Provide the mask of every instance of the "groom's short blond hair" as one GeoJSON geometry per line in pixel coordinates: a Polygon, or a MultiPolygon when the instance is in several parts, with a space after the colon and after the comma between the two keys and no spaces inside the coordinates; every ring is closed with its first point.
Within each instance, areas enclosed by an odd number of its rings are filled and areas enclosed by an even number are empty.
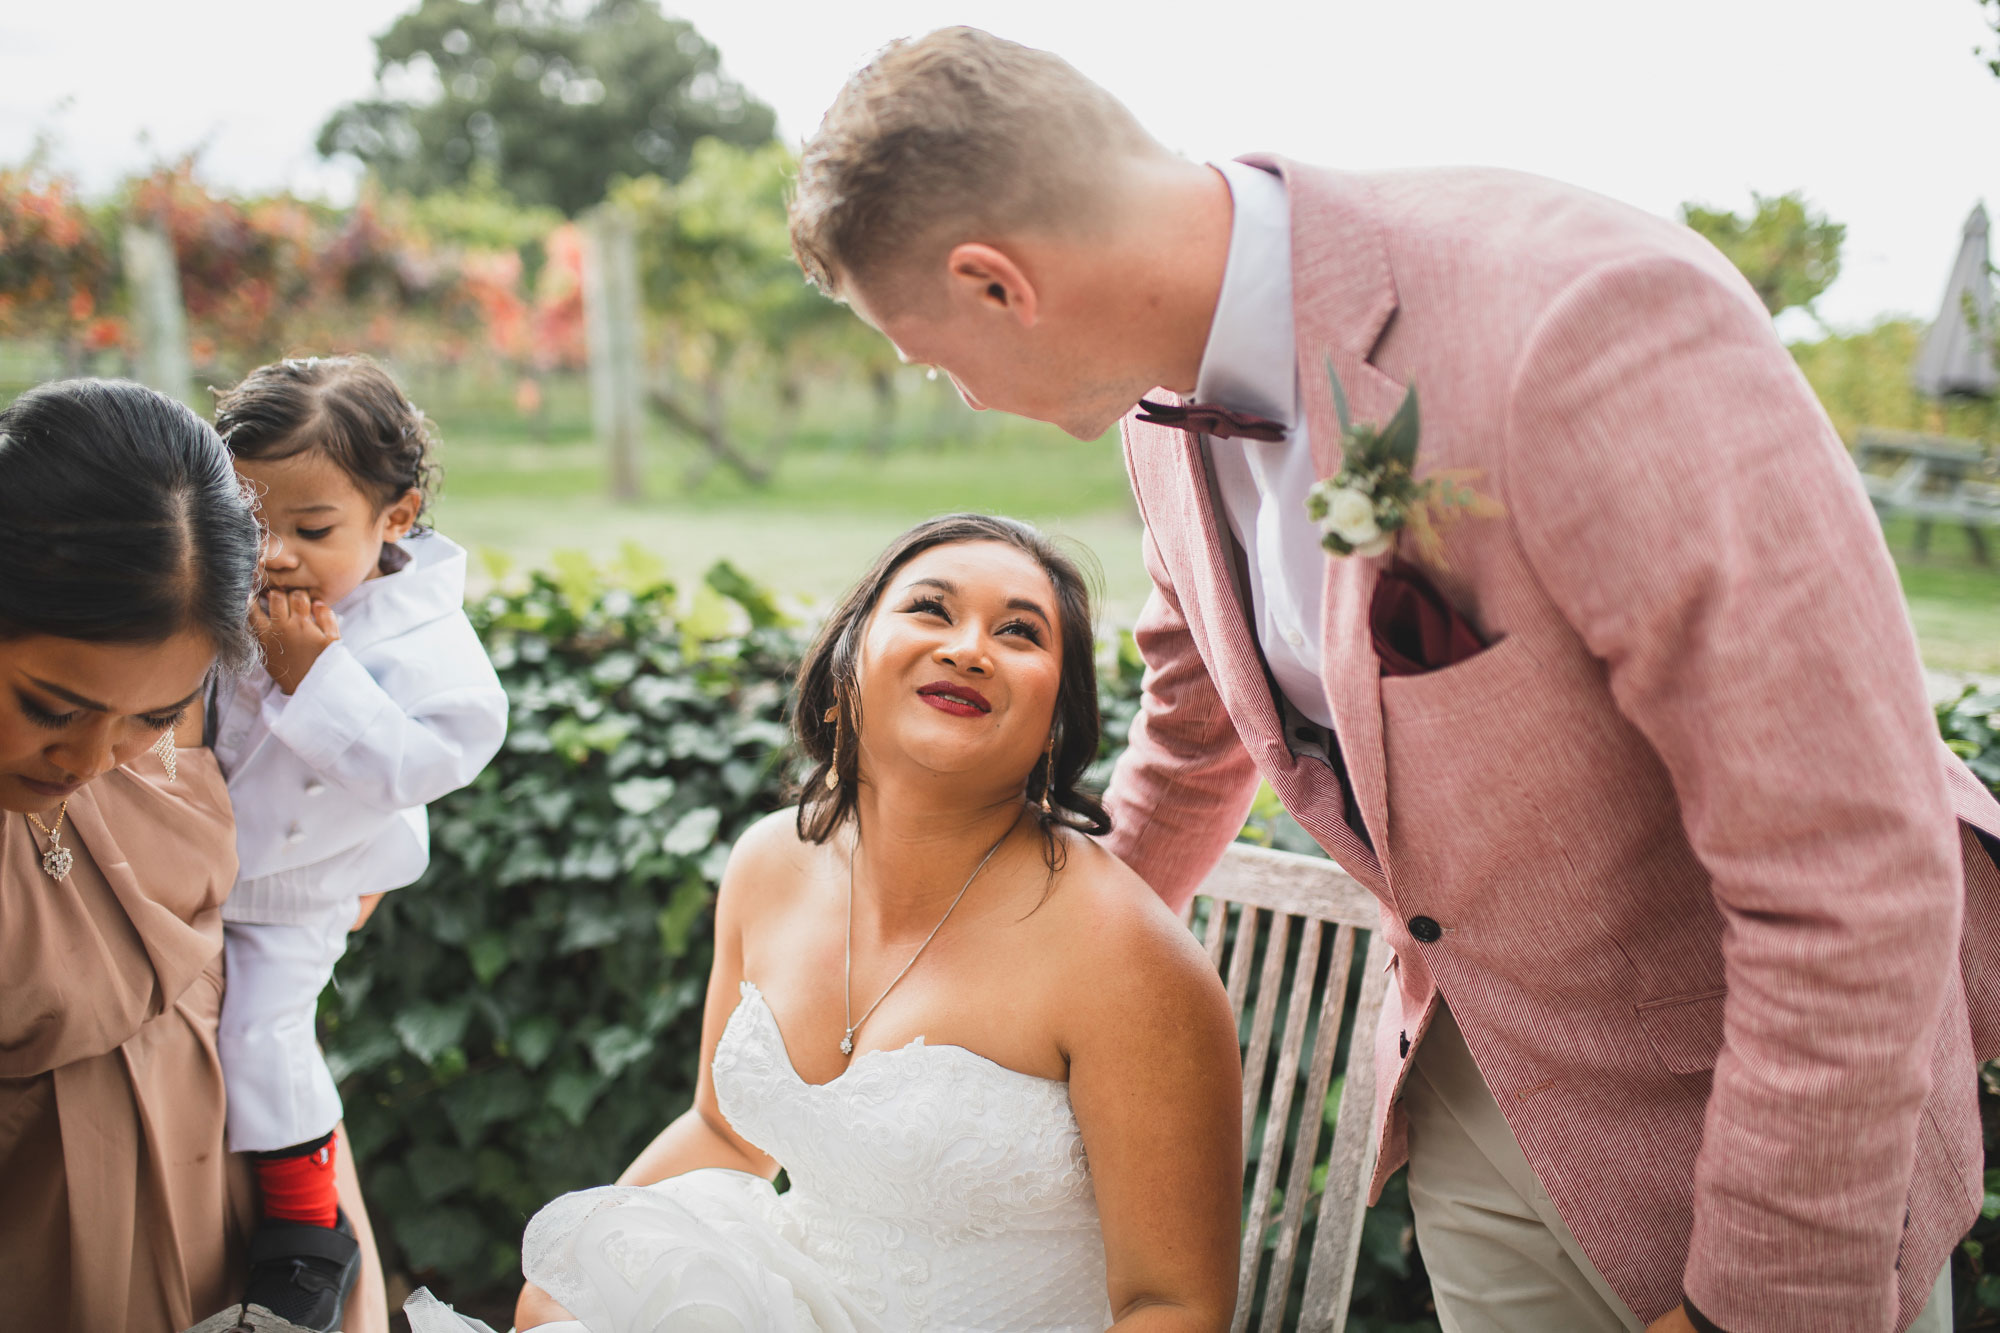
{"type": "Polygon", "coordinates": [[[990,239],[1024,229],[1062,227],[1092,218],[1105,200],[1107,162],[1118,155],[1164,152],[1120,102],[1060,58],[966,26],[892,43],[848,80],[803,151],[789,220],[794,253],[808,277],[830,295],[841,296],[843,284],[875,286],[889,271],[907,269],[968,237],[990,239]]]}

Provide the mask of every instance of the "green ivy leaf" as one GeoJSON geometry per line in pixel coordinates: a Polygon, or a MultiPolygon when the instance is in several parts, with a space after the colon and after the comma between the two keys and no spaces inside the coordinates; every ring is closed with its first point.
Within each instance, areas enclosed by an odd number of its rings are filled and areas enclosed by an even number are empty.
{"type": "Polygon", "coordinates": [[[471,1012],[470,1000],[462,996],[440,1003],[418,1003],[396,1016],[393,1026],[405,1049],[428,1066],[462,1040],[471,1012]]]}
{"type": "Polygon", "coordinates": [[[714,897],[706,882],[698,879],[681,882],[669,904],[659,912],[656,918],[662,952],[669,958],[679,958],[687,955],[694,926],[714,897]]]}
{"type": "Polygon", "coordinates": [[[515,1059],[528,1070],[535,1070],[544,1063],[553,1049],[561,1030],[561,1024],[553,1016],[538,1014],[517,1020],[512,1027],[510,1046],[515,1059]]]}
{"type": "Polygon", "coordinates": [[[466,952],[475,977],[481,986],[489,986],[512,960],[512,948],[506,936],[496,931],[488,931],[473,940],[466,952]]]}
{"type": "Polygon", "coordinates": [[[652,1039],[645,1034],[621,1025],[613,1025],[594,1034],[587,1044],[593,1061],[607,1080],[616,1078],[624,1069],[642,1059],[652,1051],[652,1039]]]}
{"type": "Polygon", "coordinates": [[[635,777],[613,784],[610,790],[611,799],[621,809],[636,816],[650,814],[671,799],[677,787],[675,779],[665,776],[653,777],[635,777]]]}
{"type": "Polygon", "coordinates": [[[563,1116],[572,1127],[581,1127],[590,1109],[607,1085],[608,1079],[596,1069],[565,1071],[557,1074],[549,1083],[546,1095],[547,1102],[563,1116]]]}
{"type": "Polygon", "coordinates": [[[719,594],[738,604],[746,611],[753,627],[761,629],[787,625],[790,621],[780,610],[768,591],[750,579],[725,560],[718,562],[707,571],[704,581],[719,594]]]}
{"type": "Polygon", "coordinates": [[[713,841],[721,821],[721,812],[713,807],[702,807],[682,815],[660,840],[661,850],[670,855],[691,856],[705,848],[713,841]]]}

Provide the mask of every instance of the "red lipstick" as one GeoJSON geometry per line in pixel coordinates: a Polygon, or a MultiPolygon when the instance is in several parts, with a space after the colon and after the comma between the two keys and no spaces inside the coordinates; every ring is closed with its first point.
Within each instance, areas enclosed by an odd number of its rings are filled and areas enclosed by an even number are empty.
{"type": "Polygon", "coordinates": [[[922,687],[916,692],[931,706],[956,716],[971,717],[990,713],[991,705],[981,693],[969,686],[945,681],[936,681],[922,687]]]}

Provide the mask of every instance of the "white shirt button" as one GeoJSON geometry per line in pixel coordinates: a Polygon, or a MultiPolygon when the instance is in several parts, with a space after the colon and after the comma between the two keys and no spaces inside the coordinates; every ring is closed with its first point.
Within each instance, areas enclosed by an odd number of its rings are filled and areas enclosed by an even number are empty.
{"type": "Polygon", "coordinates": [[[297,823],[293,823],[288,829],[284,839],[288,845],[295,845],[304,841],[306,836],[305,832],[297,823]]]}
{"type": "Polygon", "coordinates": [[[1295,648],[1303,645],[1304,639],[1302,633],[1295,627],[1286,627],[1283,632],[1284,640],[1295,648]]]}
{"type": "Polygon", "coordinates": [[[323,781],[316,778],[307,781],[304,786],[304,793],[310,796],[317,796],[325,790],[325,785],[323,781]]]}

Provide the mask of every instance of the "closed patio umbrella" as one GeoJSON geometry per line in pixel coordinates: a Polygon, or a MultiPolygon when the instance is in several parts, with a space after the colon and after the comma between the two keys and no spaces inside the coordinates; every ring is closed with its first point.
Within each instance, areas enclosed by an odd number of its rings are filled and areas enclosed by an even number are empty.
{"type": "Polygon", "coordinates": [[[1982,204],[1976,205],[1965,223],[1961,244],[1938,317],[1930,329],[1912,371],[1912,383],[1921,393],[1938,398],[1957,396],[1990,397],[2000,385],[2000,369],[1995,365],[1993,338],[1994,297],[1990,280],[1987,214],[1982,204]]]}

